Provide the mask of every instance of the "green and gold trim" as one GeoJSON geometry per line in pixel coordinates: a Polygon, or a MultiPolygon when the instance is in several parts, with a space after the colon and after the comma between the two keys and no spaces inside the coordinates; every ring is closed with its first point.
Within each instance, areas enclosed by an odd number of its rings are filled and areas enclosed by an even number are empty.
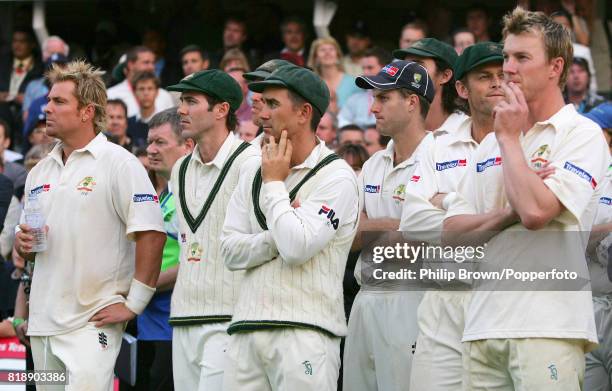
{"type": "Polygon", "coordinates": [[[169,324],[174,327],[179,326],[186,326],[202,324],[215,323],[221,323],[231,321],[233,315],[210,315],[206,316],[199,316],[177,317],[169,317],[169,324]]]}

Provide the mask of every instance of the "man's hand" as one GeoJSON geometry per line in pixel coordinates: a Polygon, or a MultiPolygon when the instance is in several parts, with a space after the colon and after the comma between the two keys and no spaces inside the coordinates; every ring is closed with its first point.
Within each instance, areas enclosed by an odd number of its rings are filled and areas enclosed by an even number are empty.
{"type": "Polygon", "coordinates": [[[494,124],[493,126],[497,140],[501,143],[506,140],[512,140],[517,141],[522,130],[527,130],[529,110],[522,91],[512,82],[508,83],[502,82],[502,89],[505,95],[505,99],[500,101],[494,108],[494,124]]]}
{"type": "Polygon", "coordinates": [[[136,314],[130,310],[122,303],[115,303],[104,308],[97,312],[89,321],[96,322],[95,327],[101,327],[108,324],[112,324],[126,322],[134,318],[136,314]]]}
{"type": "MultiPolygon", "coordinates": [[[[32,228],[26,224],[19,224],[20,231],[16,233],[15,237],[14,248],[17,251],[18,255],[27,260],[32,261],[34,260],[35,253],[32,253],[32,248],[34,244],[34,237],[32,232],[32,228]]],[[[48,231],[48,226],[44,226],[47,233],[48,231]]]]}
{"type": "Polygon", "coordinates": [[[550,166],[550,162],[548,162],[544,164],[544,166],[540,169],[535,171],[535,172],[540,178],[540,179],[544,180],[554,173],[555,172],[555,168],[554,166],[550,166]]]}
{"type": "Polygon", "coordinates": [[[26,335],[27,333],[28,325],[28,321],[27,320],[22,323],[16,327],[15,332],[17,337],[21,343],[27,346],[30,346],[30,340],[28,336],[26,335]]]}
{"type": "Polygon", "coordinates": [[[276,144],[273,137],[269,137],[267,142],[262,149],[262,178],[264,183],[272,181],[284,181],[290,173],[290,163],[292,151],[292,146],[290,141],[287,137],[287,131],[283,129],[278,145],[276,144]]]}
{"type": "Polygon", "coordinates": [[[448,193],[437,193],[429,200],[432,205],[439,209],[444,209],[443,205],[443,201],[447,194],[448,193]]]}

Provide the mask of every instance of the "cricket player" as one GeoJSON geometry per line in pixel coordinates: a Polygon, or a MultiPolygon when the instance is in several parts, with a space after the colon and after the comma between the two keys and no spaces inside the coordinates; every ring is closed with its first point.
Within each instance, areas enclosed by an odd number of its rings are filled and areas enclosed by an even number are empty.
{"type": "MultiPolygon", "coordinates": [[[[160,270],[162,250],[165,240],[165,232],[156,193],[142,165],[137,158],[119,146],[109,142],[102,133],[105,126],[106,90],[99,71],[83,61],[75,61],[62,68],[54,66],[48,76],[51,85],[46,110],[47,134],[60,140],[48,156],[38,163],[29,174],[25,189],[26,203],[36,201],[42,205],[48,229],[47,250],[35,254],[31,251],[34,240],[30,226],[21,223],[14,246],[22,257],[35,261],[36,269],[31,288],[28,331],[36,370],[58,370],[67,372],[69,382],[65,390],[112,390],[115,361],[119,352],[126,322],[142,312],[155,292],[155,287],[160,270]]],[[[38,385],[39,389],[54,389],[38,385]]]]}
{"type": "MultiPolygon", "coordinates": [[[[572,59],[571,37],[568,31],[541,12],[530,12],[518,7],[504,17],[503,99],[494,108],[494,132],[484,138],[475,152],[443,223],[443,242],[460,243],[466,236],[475,244],[487,242],[488,261],[477,266],[483,269],[495,262],[534,271],[539,265],[520,263],[526,257],[536,255],[543,266],[552,263],[557,270],[575,270],[578,276],[588,275],[583,253],[586,248],[582,233],[590,231],[609,160],[609,152],[601,131],[593,122],[579,115],[572,105],[565,105],[561,93],[572,59]],[[543,179],[535,171],[547,162],[555,172],[543,179]]],[[[558,290],[473,290],[466,316],[463,336],[464,352],[465,390],[581,390],[584,376],[584,353],[593,349],[597,342],[590,289],[558,290]]],[[[573,284],[571,280],[561,280],[562,284],[573,284]]],[[[538,279],[533,288],[544,283],[538,279]]]]}
{"type": "MultiPolygon", "coordinates": [[[[421,180],[413,174],[433,140],[433,135],[425,130],[425,120],[429,107],[435,96],[434,85],[425,67],[415,62],[397,60],[387,65],[375,76],[361,76],[356,79],[357,86],[364,89],[373,89],[374,100],[371,110],[376,118],[376,126],[380,133],[393,138],[385,149],[374,154],[363,166],[359,179],[361,213],[359,231],[398,231],[406,187],[409,182],[421,180]]],[[[344,356],[343,388],[347,390],[406,390],[409,383],[413,351],[418,331],[416,317],[416,310],[423,296],[421,291],[391,291],[369,290],[362,288],[356,296],[349,320],[349,330],[345,345],[344,356]]],[[[361,281],[361,261],[356,266],[357,281],[361,281]]],[[[357,236],[353,250],[359,249],[361,240],[357,236]]]]}
{"type": "Polygon", "coordinates": [[[177,161],[171,173],[171,186],[176,196],[176,206],[179,219],[180,265],[171,303],[170,323],[173,327],[173,372],[175,388],[179,390],[221,390],[226,359],[226,351],[229,337],[226,331],[233,314],[241,279],[242,273],[234,273],[224,268],[219,240],[229,201],[240,176],[249,165],[256,164],[257,149],[233,134],[237,123],[236,112],[242,101],[242,95],[239,85],[232,77],[219,70],[204,70],[185,77],[177,84],[167,88],[181,93],[179,111],[183,138],[192,138],[196,143],[193,152],[177,161]]]}
{"type": "MultiPolygon", "coordinates": [[[[446,132],[434,132],[435,141],[414,174],[423,179],[418,182],[409,182],[406,187],[406,194],[400,227],[409,237],[420,237],[435,244],[439,244],[447,205],[455,195],[460,180],[465,174],[473,152],[484,138],[493,131],[493,108],[503,97],[501,86],[503,79],[502,65],[503,61],[502,45],[490,42],[482,42],[466,48],[456,61],[454,70],[458,95],[469,103],[470,117],[466,116],[457,129],[446,132]]],[[[462,339],[467,308],[470,296],[469,287],[462,282],[453,282],[453,290],[444,291],[450,283],[446,283],[438,290],[426,292],[418,310],[419,333],[412,368],[410,390],[460,390],[462,386],[462,339]]],[[[454,270],[450,260],[440,266],[443,270],[454,270]]]]}
{"type": "Polygon", "coordinates": [[[294,66],[285,66],[279,68],[264,80],[249,84],[250,90],[262,93],[265,105],[260,114],[266,138],[262,151],[261,169],[254,167],[252,175],[242,177],[229,205],[222,236],[222,254],[229,270],[246,270],[229,332],[232,336],[228,354],[228,368],[223,383],[226,390],[336,390],[340,363],[339,351],[340,339],[346,332],[342,287],[345,265],[358,223],[358,195],[356,178],[350,166],[331,151],[314,135],[317,125],[329,104],[329,92],[324,82],[310,70],[294,66]]]}

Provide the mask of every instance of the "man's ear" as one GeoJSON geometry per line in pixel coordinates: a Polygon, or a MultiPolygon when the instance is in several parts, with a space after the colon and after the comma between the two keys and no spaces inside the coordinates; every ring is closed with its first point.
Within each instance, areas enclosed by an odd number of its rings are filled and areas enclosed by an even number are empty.
{"type": "Polygon", "coordinates": [[[463,99],[467,100],[468,98],[468,92],[469,92],[467,87],[462,81],[458,80],[455,82],[455,86],[458,96],[463,99]]]}

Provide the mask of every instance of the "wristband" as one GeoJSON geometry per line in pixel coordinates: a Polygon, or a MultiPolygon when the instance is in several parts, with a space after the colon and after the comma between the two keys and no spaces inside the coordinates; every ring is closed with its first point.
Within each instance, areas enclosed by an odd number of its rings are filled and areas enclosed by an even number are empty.
{"type": "Polygon", "coordinates": [[[15,317],[12,321],[12,325],[15,330],[17,329],[17,327],[25,322],[25,319],[21,318],[19,318],[15,317]]]}
{"type": "Polygon", "coordinates": [[[138,315],[142,313],[148,304],[157,289],[150,287],[143,283],[135,279],[132,279],[129,292],[126,300],[125,305],[128,309],[138,315]]]}

